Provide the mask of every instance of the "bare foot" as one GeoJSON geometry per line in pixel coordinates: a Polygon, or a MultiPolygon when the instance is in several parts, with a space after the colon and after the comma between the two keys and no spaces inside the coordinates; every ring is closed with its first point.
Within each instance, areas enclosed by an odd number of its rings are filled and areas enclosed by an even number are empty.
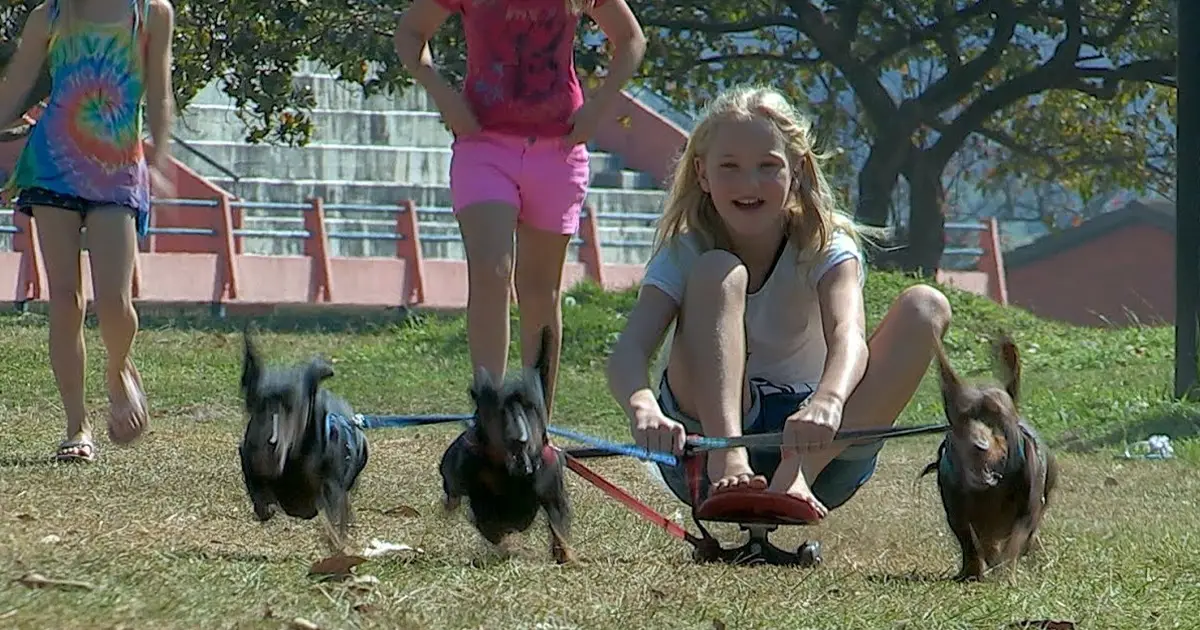
{"type": "Polygon", "coordinates": [[[110,405],[110,415],[108,425],[109,438],[115,443],[128,445],[140,437],[148,424],[145,396],[142,389],[140,376],[131,359],[127,359],[122,370],[110,370],[107,376],[110,405]]]}
{"type": "Polygon", "coordinates": [[[713,494],[735,489],[748,489],[761,490],[767,488],[767,482],[764,476],[755,474],[750,465],[747,450],[742,448],[715,451],[711,452],[708,457],[707,466],[709,479],[713,480],[711,490],[713,494]]]}
{"type": "Polygon", "coordinates": [[[799,456],[791,456],[783,459],[773,478],[768,491],[771,492],[784,493],[808,503],[816,512],[821,519],[828,515],[828,509],[816,498],[803,475],[799,456]]]}

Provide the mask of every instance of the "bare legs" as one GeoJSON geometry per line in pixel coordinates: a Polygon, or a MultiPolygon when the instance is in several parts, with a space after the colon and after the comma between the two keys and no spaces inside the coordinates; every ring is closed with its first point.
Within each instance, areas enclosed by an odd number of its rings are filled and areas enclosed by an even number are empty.
{"type": "Polygon", "coordinates": [[[522,364],[528,366],[534,362],[542,328],[548,326],[551,331],[547,352],[549,368],[545,394],[548,417],[553,418],[553,404],[561,351],[562,329],[561,290],[564,264],[571,235],[547,232],[522,224],[517,233],[516,291],[519,305],[522,364]]]}
{"type": "MultiPolygon", "coordinates": [[[[83,335],[84,299],[81,283],[82,268],[80,255],[82,216],[75,212],[51,207],[33,207],[34,218],[37,223],[40,248],[44,258],[49,294],[49,349],[51,368],[56,380],[67,421],[67,441],[91,443],[92,429],[87,417],[85,405],[85,374],[86,352],[83,335]]],[[[78,447],[71,447],[72,455],[83,456],[78,447]]]]}
{"type": "Polygon", "coordinates": [[[120,207],[90,211],[87,218],[88,242],[97,316],[99,320],[101,337],[107,352],[106,383],[110,404],[109,438],[118,443],[129,443],[138,438],[147,426],[148,419],[140,376],[130,356],[139,323],[132,301],[132,277],[137,245],[134,216],[120,207]]]}
{"type": "MultiPolygon", "coordinates": [[[[748,273],[737,258],[724,251],[711,251],[699,258],[688,280],[668,370],[668,381],[681,411],[699,420],[706,435],[735,436],[742,434],[742,418],[749,405],[749,387],[745,374],[745,340],[744,317],[748,273]],[[687,369],[689,364],[696,367],[694,373],[687,369]]],[[[940,291],[920,284],[900,293],[868,342],[871,357],[863,379],[846,402],[842,423],[844,430],[891,426],[917,389],[932,356],[932,333],[943,335],[951,319],[950,306],[940,291]]],[[[784,459],[768,487],[769,491],[784,492],[814,503],[823,512],[808,485],[846,446],[834,443],[830,448],[784,459]]],[[[722,457],[710,457],[708,473],[716,491],[739,486],[764,487],[765,480],[751,471],[745,451],[730,450],[722,457]]]]}
{"type": "MultiPolygon", "coordinates": [[[[102,338],[108,354],[106,384],[113,405],[109,436],[116,442],[127,443],[137,438],[146,425],[146,415],[142,399],[140,378],[130,358],[130,351],[138,323],[131,296],[132,271],[136,240],[133,215],[121,208],[103,208],[89,212],[87,221],[92,277],[102,338]]],[[[50,300],[50,320],[49,343],[51,367],[56,379],[67,419],[67,440],[91,443],[92,428],[86,416],[84,382],[86,355],[83,333],[85,302],[81,279],[81,217],[77,212],[51,207],[34,207],[34,215],[39,227],[39,243],[45,260],[50,300]]]]}
{"type": "Polygon", "coordinates": [[[552,335],[549,350],[550,376],[546,394],[548,408],[552,413],[562,337],[561,289],[563,270],[570,235],[545,232],[517,222],[517,209],[507,204],[488,202],[465,207],[457,215],[467,254],[469,291],[467,313],[468,343],[474,369],[483,368],[494,378],[502,378],[505,373],[511,333],[509,320],[510,292],[514,277],[519,306],[522,365],[533,365],[541,327],[550,326],[552,335]]]}

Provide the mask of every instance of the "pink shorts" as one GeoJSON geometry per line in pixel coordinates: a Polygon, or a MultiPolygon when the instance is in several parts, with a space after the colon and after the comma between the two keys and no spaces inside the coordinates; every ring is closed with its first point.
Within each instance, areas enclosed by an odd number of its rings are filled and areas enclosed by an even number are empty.
{"type": "Polygon", "coordinates": [[[563,146],[563,139],[558,137],[530,138],[484,131],[480,133],[456,139],[452,145],[450,184],[453,207],[456,214],[465,207],[484,202],[503,202],[518,208],[518,221],[540,230],[561,234],[574,234],[577,230],[590,176],[589,155],[585,145],[580,144],[568,149],[563,146]]]}

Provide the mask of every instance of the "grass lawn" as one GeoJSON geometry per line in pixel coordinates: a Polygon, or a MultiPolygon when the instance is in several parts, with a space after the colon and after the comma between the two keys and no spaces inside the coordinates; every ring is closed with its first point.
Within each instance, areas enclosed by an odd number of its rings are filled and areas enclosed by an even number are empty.
{"type": "MultiPolygon", "coordinates": [[[[1079,329],[1048,322],[948,289],[956,313],[946,348],[959,371],[974,378],[989,375],[987,335],[1001,327],[1012,330],[1023,352],[1025,412],[1059,450],[1063,471],[1059,496],[1044,525],[1045,553],[1025,563],[1013,579],[963,586],[946,580],[958,567],[957,547],[944,522],[933,478],[913,479],[934,453],[937,437],[896,439],[884,449],[878,474],[852,501],[816,527],[780,529],[773,539],[793,546],[805,536],[823,541],[826,563],[814,570],[695,565],[688,548],[572,474],[568,484],[576,509],[574,541],[585,562],[565,569],[550,562],[544,524],[517,541],[515,556],[505,560],[487,552],[464,518],[439,515],[437,461],[455,430],[453,425],[372,432],[373,455],[356,497],[358,546],[375,538],[424,550],[363,563],[357,581],[321,581],[307,575],[310,564],[324,555],[316,523],[279,518],[264,526],[254,522],[234,451],[243,426],[237,388],[242,347],[237,323],[145,316],[135,352],[153,405],[153,429],[136,448],[119,449],[100,438],[101,461],[92,466],[54,465],[48,457],[64,432],[61,408],[48,366],[44,315],[0,314],[0,576],[0,628],[282,628],[300,617],[322,628],[994,628],[1025,620],[1068,619],[1081,628],[1190,628],[1200,624],[1200,572],[1196,552],[1200,408],[1169,400],[1173,336],[1171,328],[1079,329]],[[1161,431],[1172,436],[1178,457],[1170,461],[1131,461],[1117,457],[1124,445],[1161,431]],[[91,588],[33,588],[13,580],[30,571],[54,579],[86,582],[91,588]]],[[[441,413],[466,411],[468,376],[463,319],[422,315],[401,323],[264,321],[260,347],[272,361],[301,359],[319,351],[332,358],[339,372],[329,384],[366,413],[441,413]]],[[[632,294],[605,295],[583,287],[566,310],[566,335],[558,410],[560,424],[627,442],[626,423],[605,390],[603,359],[632,302],[632,294]]],[[[669,516],[684,512],[636,461],[617,458],[594,462],[594,468],[669,516]]],[[[103,435],[102,351],[96,328],[88,325],[89,391],[98,435],[103,435]]],[[[938,421],[942,413],[932,370],[901,421],[909,425],[938,421]]],[[[867,287],[872,327],[909,277],[875,272],[867,287]]]]}

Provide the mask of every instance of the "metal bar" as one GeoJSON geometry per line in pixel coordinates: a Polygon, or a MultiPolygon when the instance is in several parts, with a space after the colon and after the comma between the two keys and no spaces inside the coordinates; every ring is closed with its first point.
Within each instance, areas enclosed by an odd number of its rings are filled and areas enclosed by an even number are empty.
{"type": "Polygon", "coordinates": [[[239,207],[245,209],[271,209],[294,210],[308,210],[312,208],[311,204],[306,204],[291,202],[262,202],[235,200],[231,200],[230,207],[239,207]]]}
{"type": "Polygon", "coordinates": [[[283,238],[288,238],[305,239],[310,237],[310,233],[306,230],[290,231],[256,230],[254,229],[236,229],[232,231],[235,236],[252,237],[283,238]]]}
{"type": "Polygon", "coordinates": [[[980,248],[946,248],[942,251],[944,255],[966,255],[981,256],[985,252],[980,248]]]}
{"type": "Polygon", "coordinates": [[[661,219],[661,214],[654,213],[620,212],[597,212],[593,214],[597,218],[604,219],[640,221],[657,221],[661,219]]]}
{"type": "Polygon", "coordinates": [[[404,237],[398,234],[379,233],[367,232],[328,232],[327,237],[331,239],[337,238],[342,239],[380,240],[393,241],[400,240],[404,237]]]}
{"type": "Polygon", "coordinates": [[[174,235],[198,235],[211,236],[216,234],[216,231],[212,229],[198,228],[164,227],[151,227],[147,229],[149,234],[174,235]]]}
{"type": "Polygon", "coordinates": [[[967,231],[984,231],[988,228],[982,222],[977,223],[948,222],[944,225],[944,229],[949,230],[953,229],[967,231]]]}
{"type": "MultiPolygon", "coordinates": [[[[690,437],[687,441],[687,448],[694,451],[743,447],[750,448],[776,448],[782,445],[782,432],[778,433],[758,434],[730,438],[712,437],[690,437]]],[[[941,432],[945,432],[950,426],[944,424],[926,425],[914,427],[888,427],[884,428],[840,431],[834,436],[833,441],[850,441],[866,439],[876,440],[941,432]]]]}
{"type": "Polygon", "coordinates": [[[326,211],[332,210],[339,211],[352,211],[378,213],[396,214],[403,211],[402,207],[398,205],[357,204],[348,203],[330,204],[328,203],[323,205],[326,211]]]}
{"type": "MultiPolygon", "coordinates": [[[[448,414],[403,415],[385,416],[356,414],[355,420],[361,423],[364,429],[390,428],[459,422],[469,422],[474,418],[474,414],[448,414]]],[[[328,414],[332,417],[337,417],[336,414],[328,414]]]]}
{"type": "Polygon", "coordinates": [[[1174,391],[1176,398],[1184,398],[1196,393],[1197,385],[1200,333],[1200,40],[1186,33],[1195,34],[1200,28],[1200,5],[1192,1],[1182,1],[1175,4],[1177,13],[1177,131],[1176,252],[1175,376],[1174,391]]]}
{"type": "Polygon", "coordinates": [[[154,198],[150,202],[155,205],[168,205],[184,207],[218,207],[219,203],[217,200],[209,199],[173,198],[154,198]]]}

